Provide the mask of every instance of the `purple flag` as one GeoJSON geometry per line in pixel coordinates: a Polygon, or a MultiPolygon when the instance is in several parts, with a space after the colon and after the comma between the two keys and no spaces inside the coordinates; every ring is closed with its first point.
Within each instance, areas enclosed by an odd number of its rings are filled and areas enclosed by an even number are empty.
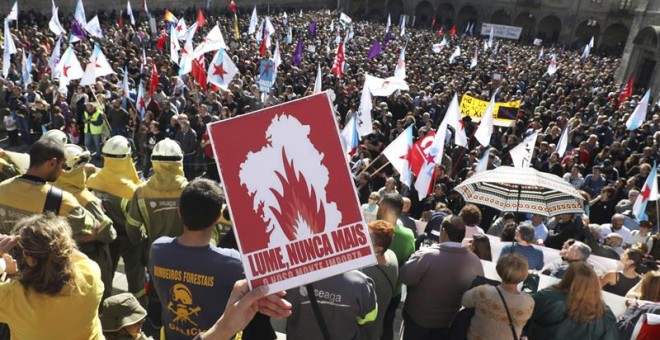
{"type": "Polygon", "coordinates": [[[309,33],[311,38],[315,38],[316,34],[317,22],[316,20],[311,23],[310,24],[309,29],[309,33]]]}
{"type": "Polygon", "coordinates": [[[300,37],[298,39],[296,48],[293,55],[292,56],[292,64],[295,66],[299,66],[302,61],[303,55],[303,50],[302,41],[300,37]]]}
{"type": "Polygon", "coordinates": [[[367,59],[371,60],[372,59],[378,56],[382,51],[382,49],[380,43],[376,40],[374,40],[374,42],[368,54],[367,59]]]}
{"type": "Polygon", "coordinates": [[[86,35],[80,22],[74,18],[72,21],[71,30],[71,34],[80,40],[84,40],[86,36],[86,35]]]}
{"type": "Polygon", "coordinates": [[[384,40],[383,41],[383,47],[387,47],[392,39],[392,36],[390,32],[387,32],[384,40]]]}

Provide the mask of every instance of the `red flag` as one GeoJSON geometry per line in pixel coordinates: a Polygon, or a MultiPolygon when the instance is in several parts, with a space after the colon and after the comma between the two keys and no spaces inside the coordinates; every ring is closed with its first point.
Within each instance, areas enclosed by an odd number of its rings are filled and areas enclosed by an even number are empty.
{"type": "Polygon", "coordinates": [[[149,97],[151,97],[157,86],[159,82],[158,72],[154,61],[152,64],[152,70],[150,79],[149,92],[149,97]]]}
{"type": "Polygon", "coordinates": [[[340,40],[337,50],[335,58],[331,72],[334,73],[338,75],[339,79],[343,79],[343,70],[345,59],[343,44],[340,40]]]}
{"type": "Polygon", "coordinates": [[[619,107],[623,101],[632,96],[633,83],[633,79],[632,76],[631,76],[621,92],[618,101],[617,107],[619,107]]]}
{"type": "Polygon", "coordinates": [[[431,22],[432,28],[434,28],[436,23],[436,18],[435,16],[432,20],[432,24],[431,22]]]}
{"type": "Polygon", "coordinates": [[[157,48],[159,51],[163,51],[167,42],[168,38],[167,34],[163,33],[162,32],[158,40],[157,41],[157,48]]]}
{"type": "Polygon", "coordinates": [[[229,8],[231,9],[232,13],[236,13],[236,5],[234,1],[232,0],[229,4],[229,8]]]}
{"type": "Polygon", "coordinates": [[[259,52],[261,57],[264,57],[266,53],[267,48],[266,47],[266,40],[267,39],[263,38],[260,45],[259,52]]]}
{"type": "Polygon", "coordinates": [[[443,28],[443,26],[441,25],[439,30],[438,30],[437,34],[439,37],[443,37],[444,33],[443,28]]]}
{"type": "Polygon", "coordinates": [[[202,54],[199,58],[193,60],[192,68],[191,73],[194,80],[205,90],[207,89],[207,77],[206,73],[205,60],[202,54]]]}
{"type": "Polygon", "coordinates": [[[423,166],[427,149],[431,147],[436,133],[433,131],[427,133],[424,137],[417,140],[409,151],[408,158],[410,165],[411,171],[417,178],[423,166]]]}
{"type": "Polygon", "coordinates": [[[450,34],[451,38],[454,38],[456,35],[456,29],[455,25],[453,25],[450,30],[450,34]]]}
{"type": "Polygon", "coordinates": [[[199,9],[197,19],[198,27],[202,27],[205,23],[206,22],[205,18],[201,9],[199,9]]]}
{"type": "Polygon", "coordinates": [[[120,10],[120,12],[118,20],[118,24],[119,28],[122,28],[123,26],[123,10],[124,9],[120,10]]]}

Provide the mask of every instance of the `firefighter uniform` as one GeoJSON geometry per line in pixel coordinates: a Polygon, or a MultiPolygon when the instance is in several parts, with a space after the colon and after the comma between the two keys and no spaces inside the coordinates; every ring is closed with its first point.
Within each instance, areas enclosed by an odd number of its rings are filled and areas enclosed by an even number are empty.
{"type": "Polygon", "coordinates": [[[84,166],[90,160],[90,155],[89,151],[85,151],[79,146],[72,144],[65,145],[67,167],[61,176],[55,181],[54,185],[59,188],[72,194],[81,206],[83,206],[100,224],[96,235],[93,241],[79,245],[79,249],[99,265],[101,272],[101,276],[105,287],[104,298],[109,297],[112,290],[112,279],[113,275],[111,258],[109,248],[109,244],[116,239],[116,232],[113,226],[113,221],[105,214],[101,200],[97,198],[93,193],[86,188],[86,183],[87,177],[84,166]]]}
{"type": "Polygon", "coordinates": [[[126,210],[128,202],[132,199],[140,181],[131,157],[131,149],[129,141],[124,136],[116,136],[109,139],[103,146],[102,153],[104,160],[104,167],[96,173],[91,175],[87,181],[87,188],[92,191],[101,200],[107,216],[113,221],[114,228],[117,232],[117,239],[110,244],[110,250],[113,274],[118,266],[119,257],[123,258],[125,272],[128,284],[128,290],[146,307],[146,300],[144,287],[145,275],[145,268],[142,262],[143,251],[138,247],[133,246],[128,238],[126,230],[126,210]]]}

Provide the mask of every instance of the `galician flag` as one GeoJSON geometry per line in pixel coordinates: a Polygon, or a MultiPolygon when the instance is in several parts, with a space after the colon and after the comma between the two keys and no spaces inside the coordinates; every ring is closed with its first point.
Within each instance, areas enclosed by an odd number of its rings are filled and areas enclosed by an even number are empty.
{"type": "Polygon", "coordinates": [[[58,13],[58,9],[55,5],[54,0],[52,3],[52,16],[50,21],[49,22],[49,29],[57,36],[66,34],[66,33],[59,20],[58,13]]]}
{"type": "Polygon", "coordinates": [[[229,84],[238,72],[237,68],[225,50],[221,49],[216,52],[216,53],[212,61],[209,65],[207,73],[207,81],[225,90],[227,90],[229,84]]]}
{"type": "Polygon", "coordinates": [[[657,169],[657,165],[655,160],[653,166],[633,206],[632,211],[634,215],[638,221],[647,220],[647,217],[645,212],[648,201],[655,201],[659,199],[660,195],[658,189],[657,169]]]}
{"type": "Polygon", "coordinates": [[[362,88],[361,97],[359,109],[356,115],[357,117],[357,124],[358,132],[360,136],[365,136],[371,134],[373,131],[372,118],[371,113],[373,106],[372,102],[372,98],[369,90],[366,85],[362,88]]]}
{"type": "Polygon", "coordinates": [[[464,123],[461,116],[459,103],[457,98],[457,94],[455,93],[445,115],[445,119],[447,120],[447,125],[454,128],[454,143],[459,146],[467,147],[468,141],[466,134],[464,123]]]}
{"type": "Polygon", "coordinates": [[[398,59],[394,73],[394,77],[404,79],[406,78],[405,57],[405,52],[406,48],[405,47],[401,49],[401,50],[399,59],[398,59]]]}
{"type": "Polygon", "coordinates": [[[314,94],[320,93],[322,90],[322,74],[320,64],[318,64],[317,71],[313,93],[314,94]]]}
{"type": "Polygon", "coordinates": [[[256,5],[255,5],[252,13],[250,21],[249,26],[248,34],[254,34],[256,31],[257,26],[258,22],[258,19],[256,5]]]}
{"type": "Polygon", "coordinates": [[[475,168],[475,173],[486,171],[487,169],[489,158],[491,148],[487,147],[483,152],[482,156],[479,160],[475,168]]]}
{"type": "Polygon", "coordinates": [[[648,108],[650,99],[650,88],[646,93],[642,99],[638,104],[634,111],[625,123],[628,131],[637,130],[644,122],[646,118],[648,108]]]}
{"type": "Polygon", "coordinates": [[[359,137],[357,129],[357,124],[355,115],[353,115],[345,125],[343,129],[340,134],[342,143],[346,154],[351,157],[354,155],[358,148],[359,142],[359,137]]]}
{"type": "Polygon", "coordinates": [[[559,157],[563,157],[567,149],[568,145],[568,131],[569,129],[568,124],[563,130],[559,140],[557,144],[557,149],[556,149],[559,155],[559,157]]]}
{"type": "Polygon", "coordinates": [[[56,67],[60,73],[60,76],[63,80],[64,84],[68,84],[69,80],[81,79],[84,74],[83,70],[74,52],[73,48],[70,44],[62,56],[61,59],[56,67]]]}
{"type": "Polygon", "coordinates": [[[556,54],[552,54],[550,63],[549,63],[547,71],[548,75],[552,76],[552,75],[556,73],[557,69],[557,67],[556,54]]]}
{"type": "Polygon", "coordinates": [[[129,16],[131,24],[132,25],[134,26],[135,24],[135,20],[130,3],[130,1],[131,0],[127,1],[127,13],[129,16]]]}
{"type": "Polygon", "coordinates": [[[412,125],[410,125],[393,141],[385,149],[382,153],[390,162],[393,167],[400,175],[400,181],[410,187],[411,187],[411,174],[410,163],[408,157],[409,152],[412,146],[412,125]]]}

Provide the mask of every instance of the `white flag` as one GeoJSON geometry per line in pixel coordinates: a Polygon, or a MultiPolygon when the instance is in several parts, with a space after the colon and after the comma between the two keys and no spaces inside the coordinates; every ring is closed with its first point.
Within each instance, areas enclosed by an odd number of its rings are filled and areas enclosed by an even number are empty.
{"type": "Polygon", "coordinates": [[[373,131],[371,111],[372,111],[372,100],[371,95],[369,89],[364,85],[362,90],[360,103],[359,110],[357,114],[357,129],[360,136],[365,136],[371,134],[373,131]]]}
{"type": "Polygon", "coordinates": [[[253,10],[251,18],[249,24],[249,28],[248,32],[250,35],[255,33],[257,28],[258,20],[256,5],[255,5],[253,10]]]}
{"type": "Polygon", "coordinates": [[[99,45],[95,43],[95,48],[90,59],[90,63],[93,62],[95,67],[95,73],[96,77],[106,76],[115,73],[108,61],[106,57],[103,53],[99,45]]]}
{"type": "Polygon", "coordinates": [[[491,137],[493,130],[493,126],[495,101],[495,97],[496,93],[494,93],[485,111],[482,115],[481,120],[479,126],[474,134],[474,136],[482,146],[489,146],[491,137]]]}
{"type": "Polygon", "coordinates": [[[340,21],[341,22],[345,24],[349,24],[353,21],[352,20],[349,16],[342,12],[339,19],[340,21]]]}
{"type": "Polygon", "coordinates": [[[271,41],[272,39],[271,38],[275,32],[275,29],[270,19],[271,18],[267,16],[265,20],[264,29],[264,37],[266,41],[266,47],[269,49],[272,43],[271,41]]]}
{"type": "Polygon", "coordinates": [[[186,33],[188,30],[185,19],[181,18],[177,21],[176,25],[172,31],[171,29],[171,34],[176,35],[180,41],[184,41],[186,37],[186,33]]]}
{"type": "Polygon", "coordinates": [[[186,40],[183,49],[179,62],[179,71],[178,75],[181,76],[190,73],[192,70],[193,53],[192,36],[191,39],[186,40]]]}
{"type": "Polygon", "coordinates": [[[216,51],[220,49],[228,49],[222,34],[217,24],[207,35],[203,41],[196,47],[193,54],[194,58],[197,58],[204,53],[216,51]]]}
{"type": "Polygon", "coordinates": [[[591,48],[595,47],[594,46],[595,41],[594,36],[592,36],[589,43],[589,47],[591,48]]]}
{"type": "Polygon", "coordinates": [[[488,165],[490,152],[491,148],[489,147],[483,151],[483,155],[482,156],[479,160],[475,168],[475,173],[486,171],[488,165]]]}
{"type": "Polygon", "coordinates": [[[522,142],[512,149],[509,152],[513,162],[514,167],[519,168],[526,168],[531,166],[531,164],[538,134],[538,131],[536,131],[522,141],[522,142]]]}
{"type": "Polygon", "coordinates": [[[390,162],[392,166],[400,175],[400,181],[410,187],[411,185],[410,164],[407,156],[412,146],[412,125],[410,125],[395,139],[384,149],[382,153],[390,162]]]}
{"type": "Polygon", "coordinates": [[[476,46],[473,58],[471,60],[470,69],[472,69],[477,66],[478,58],[478,50],[476,46]]]}
{"type": "Polygon", "coordinates": [[[538,59],[542,59],[544,56],[544,47],[542,46],[538,56],[538,59]]]}
{"type": "Polygon", "coordinates": [[[554,54],[552,54],[551,60],[548,66],[547,73],[551,76],[556,73],[557,69],[556,55],[554,54]]]}
{"type": "Polygon", "coordinates": [[[314,94],[320,93],[322,90],[322,74],[320,64],[318,64],[317,73],[316,77],[315,82],[313,93],[314,94]]]}
{"type": "Polygon", "coordinates": [[[446,115],[438,128],[435,134],[434,138],[431,145],[427,151],[428,155],[432,156],[435,164],[441,164],[443,158],[446,139],[447,134],[448,118],[446,115]]]}
{"type": "Polygon", "coordinates": [[[57,41],[52,53],[49,62],[49,66],[51,70],[51,79],[56,79],[60,77],[60,75],[56,67],[60,60],[61,56],[61,43],[62,37],[60,36],[57,41]]]}
{"type": "Polygon", "coordinates": [[[60,78],[64,80],[64,84],[68,84],[69,80],[81,79],[84,74],[83,70],[74,52],[73,48],[70,44],[62,56],[60,61],[56,67],[61,74],[60,78]]]}
{"type": "Polygon", "coordinates": [[[386,28],[386,32],[387,34],[390,30],[391,24],[391,14],[388,14],[388,16],[386,28]]]}
{"type": "Polygon", "coordinates": [[[455,61],[455,59],[461,55],[461,51],[460,46],[457,46],[453,53],[452,54],[449,59],[449,64],[453,64],[455,61]]]}
{"type": "Polygon", "coordinates": [[[83,26],[85,26],[87,22],[86,16],[82,0],[78,0],[74,13],[74,18],[83,26]]]}
{"type": "Polygon", "coordinates": [[[586,45],[581,56],[581,59],[585,60],[589,57],[590,53],[591,50],[590,45],[586,45]]]}
{"type": "Polygon", "coordinates": [[[557,145],[556,150],[559,156],[559,157],[563,157],[567,149],[568,143],[568,131],[569,129],[568,124],[563,130],[557,145]]]}
{"type": "Polygon", "coordinates": [[[433,180],[433,174],[435,170],[436,164],[432,162],[430,163],[425,160],[421,169],[418,176],[415,181],[414,186],[418,193],[418,197],[419,201],[422,201],[428,196],[432,189],[431,187],[433,180]]]}
{"type": "Polygon", "coordinates": [[[2,74],[5,79],[7,77],[11,64],[11,55],[17,53],[14,41],[9,29],[9,21],[5,20],[4,25],[4,36],[3,59],[2,74]]]}
{"type": "MultiPolygon", "coordinates": [[[[275,70],[277,70],[280,65],[282,62],[282,60],[279,47],[279,43],[277,40],[275,43],[275,51],[273,55],[273,61],[275,65],[275,70]]],[[[277,72],[278,71],[275,71],[274,75],[276,78],[277,72]]]]}
{"type": "Polygon", "coordinates": [[[381,96],[386,97],[398,90],[407,91],[409,90],[409,87],[405,80],[397,77],[391,77],[384,79],[369,75],[370,74],[365,74],[365,85],[370,91],[373,96],[381,96]]]}
{"type": "Polygon", "coordinates": [[[460,146],[467,147],[468,143],[468,139],[467,138],[463,120],[460,112],[460,108],[456,93],[455,93],[445,115],[445,118],[449,127],[450,126],[455,129],[454,136],[454,143],[460,146]]]}
{"type": "Polygon", "coordinates": [[[394,73],[394,77],[404,79],[406,78],[405,57],[405,47],[401,49],[400,56],[397,62],[394,73]]]}
{"type": "Polygon", "coordinates": [[[626,122],[626,126],[629,131],[635,130],[643,124],[645,120],[648,108],[650,99],[650,88],[646,93],[633,112],[626,122]]]}
{"type": "Polygon", "coordinates": [[[491,48],[493,47],[494,37],[494,30],[492,26],[491,28],[488,41],[488,47],[491,48]]]}
{"type": "Polygon", "coordinates": [[[99,16],[94,16],[84,27],[85,30],[92,36],[101,39],[103,39],[103,34],[98,17],[99,16]]]}
{"type": "Polygon", "coordinates": [[[170,32],[170,58],[172,61],[178,65],[179,61],[179,56],[178,52],[181,48],[179,44],[177,36],[174,30],[170,32]]]}
{"type": "Polygon", "coordinates": [[[131,24],[132,25],[134,26],[135,24],[135,19],[132,10],[131,6],[130,1],[127,1],[127,13],[129,16],[131,24]]]}
{"type": "Polygon", "coordinates": [[[229,84],[238,72],[237,68],[225,50],[221,49],[216,52],[216,53],[212,61],[209,65],[207,73],[207,81],[225,90],[227,90],[229,84]]]}
{"type": "Polygon", "coordinates": [[[6,20],[10,22],[18,19],[18,9],[17,0],[12,7],[12,8],[10,11],[10,12],[6,18],[6,20]]]}
{"type": "Polygon", "coordinates": [[[65,30],[64,29],[60,23],[58,15],[58,9],[55,5],[53,0],[52,12],[52,16],[50,21],[49,22],[49,29],[57,36],[61,35],[66,34],[65,30]]]}

